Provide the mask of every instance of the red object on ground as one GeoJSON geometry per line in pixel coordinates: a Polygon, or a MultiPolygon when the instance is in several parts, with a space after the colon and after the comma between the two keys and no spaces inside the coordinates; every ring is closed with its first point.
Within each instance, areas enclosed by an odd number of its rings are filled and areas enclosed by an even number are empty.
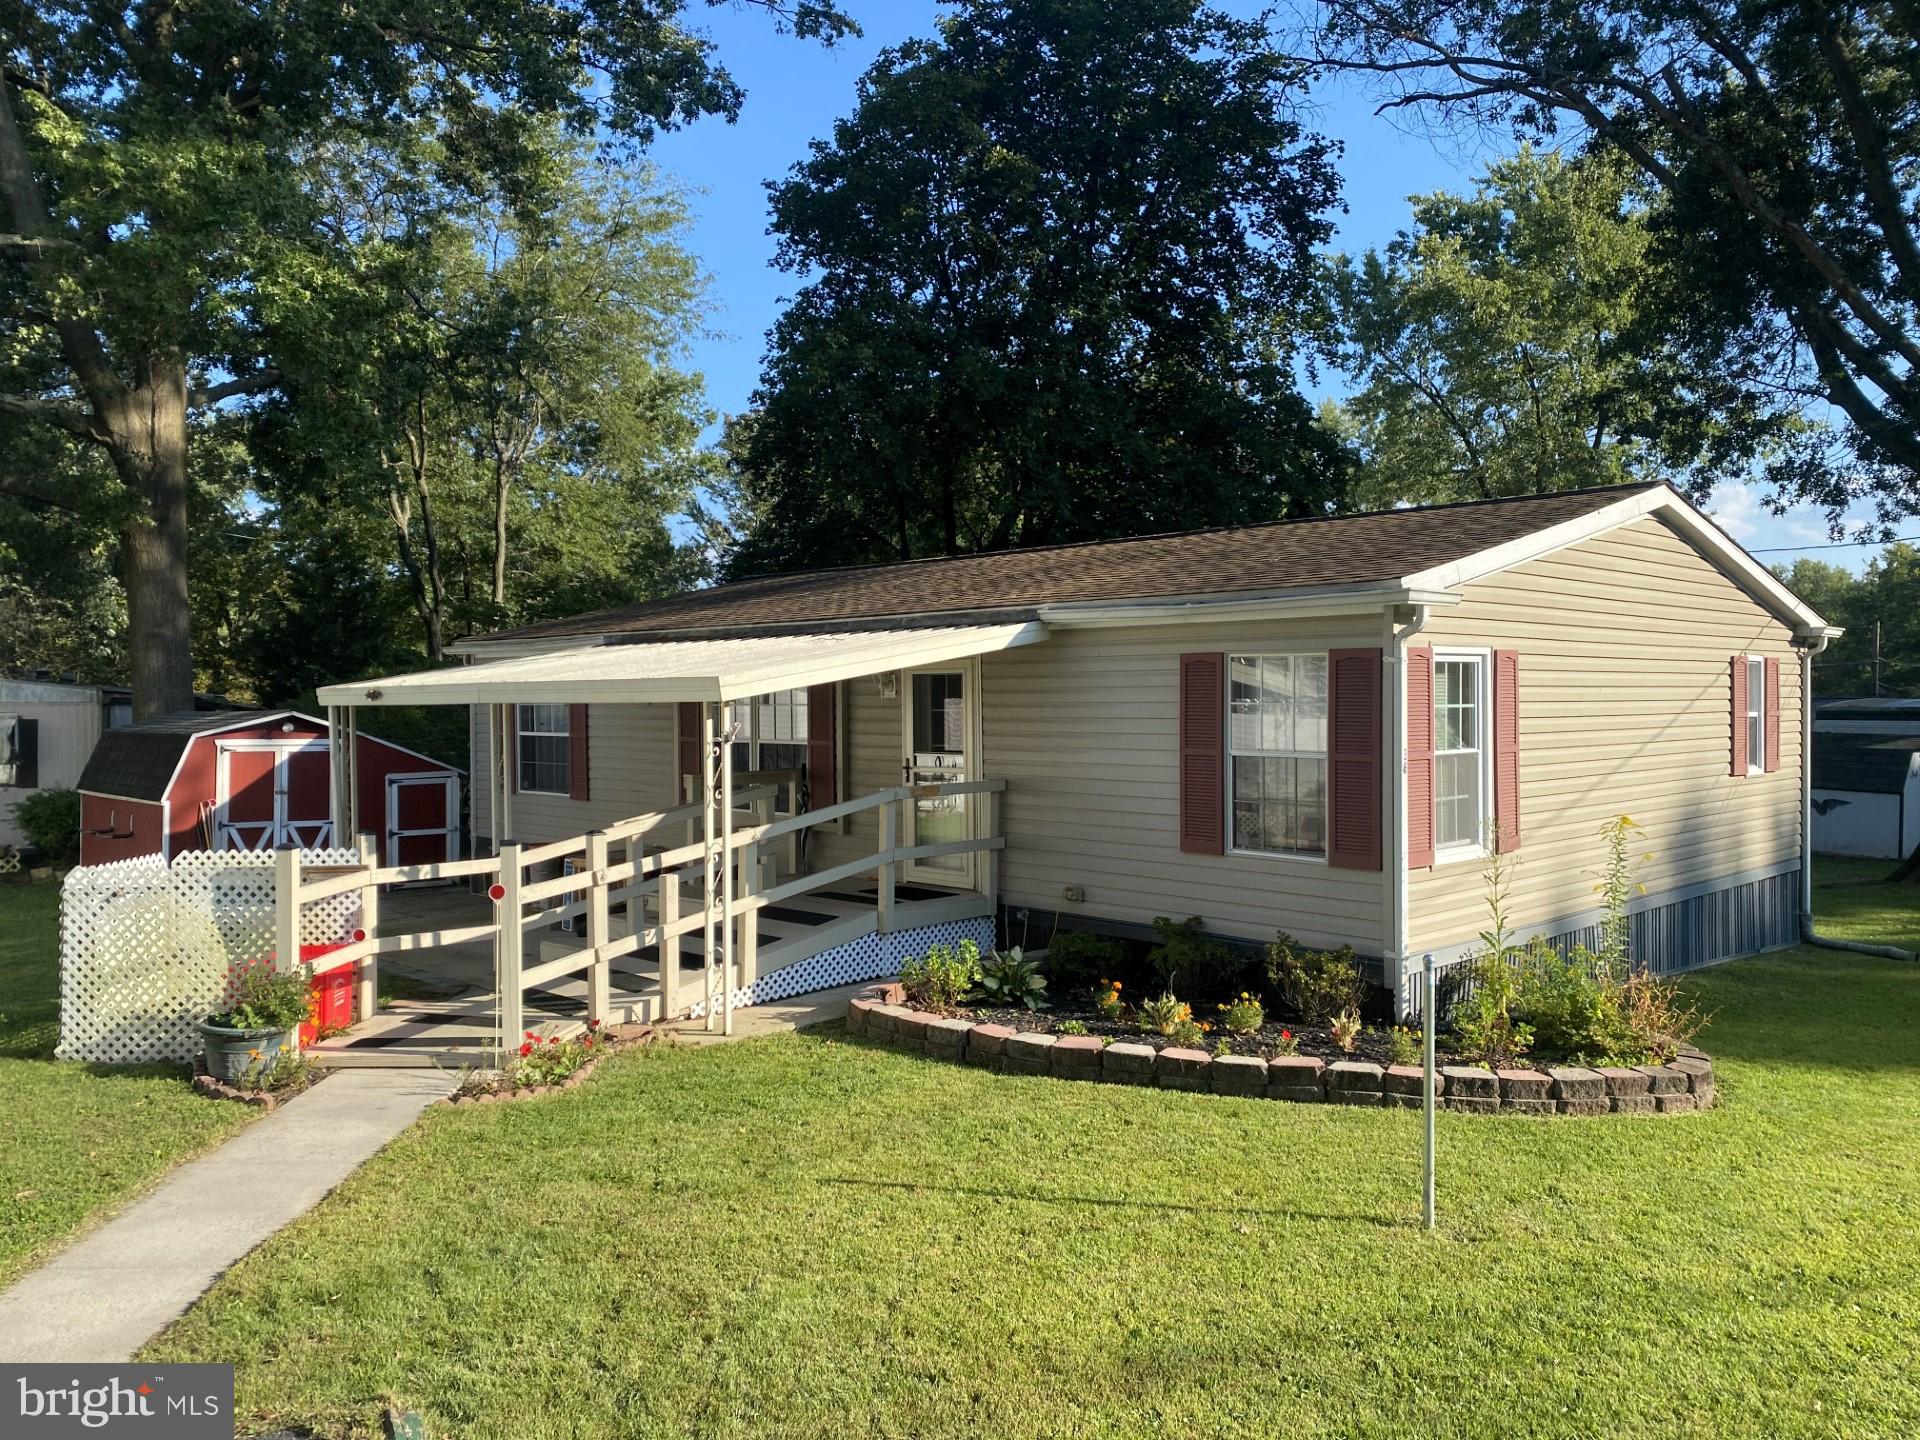
{"type": "MultiPolygon", "coordinates": [[[[303,1047],[312,1044],[322,1029],[344,1029],[352,1023],[354,965],[341,965],[335,969],[312,976],[310,983],[312,995],[312,1019],[300,1026],[299,1041],[303,1047]]],[[[345,942],[329,944],[302,945],[299,951],[301,963],[308,963],[344,947],[345,942]]]]}

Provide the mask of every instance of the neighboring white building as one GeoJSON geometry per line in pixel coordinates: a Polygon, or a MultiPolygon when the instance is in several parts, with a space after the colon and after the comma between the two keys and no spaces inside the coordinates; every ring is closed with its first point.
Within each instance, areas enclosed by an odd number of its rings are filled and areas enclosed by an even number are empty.
{"type": "Polygon", "coordinates": [[[0,845],[19,846],[24,842],[12,808],[37,789],[74,787],[102,731],[131,722],[131,695],[125,688],[73,684],[51,680],[0,678],[0,845]]]}
{"type": "Polygon", "coordinates": [[[1812,782],[1812,838],[1816,854],[1903,859],[1920,845],[1920,736],[1830,729],[1824,719],[1815,723],[1812,782]]]}

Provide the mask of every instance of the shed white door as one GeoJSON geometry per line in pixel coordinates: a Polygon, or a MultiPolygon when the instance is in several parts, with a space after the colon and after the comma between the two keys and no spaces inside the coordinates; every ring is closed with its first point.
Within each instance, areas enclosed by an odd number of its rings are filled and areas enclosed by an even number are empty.
{"type": "MultiPolygon", "coordinates": [[[[907,784],[955,782],[976,778],[978,665],[970,661],[955,665],[903,672],[901,683],[904,748],[903,776],[907,784]]],[[[913,801],[907,844],[936,844],[973,838],[974,812],[969,797],[935,797],[913,801]]],[[[907,881],[966,889],[974,886],[975,855],[969,852],[911,861],[903,869],[907,881]]]]}

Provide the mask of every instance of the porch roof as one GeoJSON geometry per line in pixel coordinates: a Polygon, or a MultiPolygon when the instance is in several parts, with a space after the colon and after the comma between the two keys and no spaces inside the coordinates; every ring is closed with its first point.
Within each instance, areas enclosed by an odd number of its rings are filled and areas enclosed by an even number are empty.
{"type": "Polygon", "coordinates": [[[824,630],[703,640],[596,644],[516,658],[323,687],[320,702],[330,706],[452,705],[503,703],[651,703],[727,701],[902,668],[930,665],[1034,643],[1047,637],[1046,625],[1039,621],[907,629],[824,630]]]}

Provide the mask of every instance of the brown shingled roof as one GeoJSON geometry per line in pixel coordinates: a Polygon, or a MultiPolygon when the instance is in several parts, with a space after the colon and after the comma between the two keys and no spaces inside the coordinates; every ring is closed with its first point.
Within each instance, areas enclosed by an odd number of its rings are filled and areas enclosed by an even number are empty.
{"type": "Polygon", "coordinates": [[[1582,516],[1653,485],[1641,484],[1353,515],[777,575],[750,579],[655,600],[531,625],[479,638],[490,641],[816,624],[925,615],[1018,611],[1045,605],[1379,583],[1405,577],[1582,516]]]}

